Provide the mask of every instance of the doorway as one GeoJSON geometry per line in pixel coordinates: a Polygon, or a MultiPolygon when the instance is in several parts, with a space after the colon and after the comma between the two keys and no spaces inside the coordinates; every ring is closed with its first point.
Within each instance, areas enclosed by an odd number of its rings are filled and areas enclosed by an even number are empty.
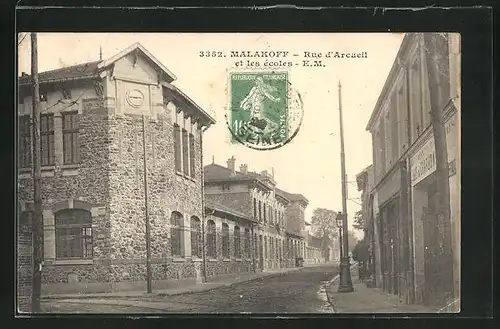
{"type": "Polygon", "coordinates": [[[437,233],[438,235],[437,225],[436,182],[434,181],[428,185],[427,192],[427,197],[428,205],[422,207],[422,217],[424,236],[424,273],[425,277],[424,292],[424,302],[429,305],[433,304],[437,295],[439,280],[439,256],[437,250],[438,244],[437,233]]]}

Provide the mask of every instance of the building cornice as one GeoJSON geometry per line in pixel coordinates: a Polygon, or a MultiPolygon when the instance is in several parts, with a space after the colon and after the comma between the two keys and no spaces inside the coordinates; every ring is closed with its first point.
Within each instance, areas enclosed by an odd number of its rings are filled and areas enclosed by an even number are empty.
{"type": "MultiPolygon", "coordinates": [[[[405,165],[406,159],[410,157],[423,146],[426,141],[433,136],[432,131],[432,124],[429,124],[426,128],[420,135],[401,155],[379,181],[375,183],[373,188],[370,193],[379,188],[388,178],[395,170],[397,166],[405,165]]],[[[447,103],[443,109],[443,119],[446,124],[451,118],[454,115],[458,113],[452,98],[447,103]]]]}
{"type": "Polygon", "coordinates": [[[383,110],[385,101],[389,93],[392,89],[396,80],[399,76],[400,69],[405,67],[406,64],[402,61],[402,58],[406,58],[410,50],[414,40],[418,37],[419,33],[407,33],[404,37],[390,71],[375,105],[367,125],[366,128],[367,131],[371,131],[373,125],[379,113],[383,110]]]}

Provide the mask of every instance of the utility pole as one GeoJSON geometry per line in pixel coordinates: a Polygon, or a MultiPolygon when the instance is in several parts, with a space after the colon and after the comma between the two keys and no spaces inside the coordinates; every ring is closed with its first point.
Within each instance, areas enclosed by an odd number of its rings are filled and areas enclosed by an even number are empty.
{"type": "Polygon", "coordinates": [[[37,33],[31,33],[31,45],[32,49],[31,64],[31,73],[33,85],[32,106],[32,145],[33,177],[34,205],[34,209],[32,221],[33,257],[32,297],[31,306],[33,313],[40,313],[41,283],[41,276],[43,257],[43,241],[42,210],[41,187],[41,160],[40,155],[41,151],[40,134],[40,103],[38,71],[38,60],[37,37],[37,33]]]}
{"type": "Polygon", "coordinates": [[[145,120],[145,116],[143,113],[142,117],[143,143],[144,179],[144,187],[145,209],[145,215],[146,229],[145,233],[146,237],[146,269],[147,293],[152,293],[152,282],[151,259],[151,244],[149,215],[148,206],[148,178],[147,163],[146,140],[145,120]]]}
{"type": "MultiPolygon", "coordinates": [[[[207,259],[206,235],[206,228],[205,223],[207,215],[206,212],[204,186],[204,175],[203,152],[203,141],[204,133],[208,128],[208,126],[202,128],[200,134],[200,147],[202,155],[201,158],[201,182],[202,204],[202,224],[201,222],[202,230],[202,267],[201,271],[202,277],[202,281],[203,283],[207,282],[207,262],[206,257],[207,259]]],[[[212,156],[212,163],[214,163],[214,156],[212,156]]]]}
{"type": "Polygon", "coordinates": [[[448,56],[444,56],[443,51],[448,48],[447,38],[439,33],[424,33],[423,36],[425,55],[428,69],[430,102],[430,112],[434,138],[435,147],[437,199],[438,203],[437,216],[438,248],[439,257],[437,262],[440,267],[438,271],[440,278],[438,285],[445,300],[453,297],[453,260],[451,244],[450,196],[449,179],[449,171],[445,123],[443,119],[443,110],[450,100],[449,93],[443,94],[443,88],[449,81],[448,56]]]}
{"type": "Polygon", "coordinates": [[[340,137],[341,156],[341,174],[342,196],[342,214],[343,218],[342,233],[343,252],[340,265],[340,277],[338,291],[341,292],[354,292],[351,276],[350,269],[348,237],[347,207],[347,186],[345,162],[344,141],[343,123],[341,95],[341,84],[339,80],[338,88],[339,104],[340,137]]]}

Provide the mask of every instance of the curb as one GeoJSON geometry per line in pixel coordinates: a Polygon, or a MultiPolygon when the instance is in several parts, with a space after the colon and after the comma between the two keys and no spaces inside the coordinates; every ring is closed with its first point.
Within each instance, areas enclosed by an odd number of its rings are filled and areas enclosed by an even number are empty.
{"type": "MultiPolygon", "coordinates": [[[[330,297],[331,293],[329,291],[330,287],[332,286],[335,281],[339,280],[340,276],[340,273],[335,276],[329,281],[325,284],[324,285],[325,291],[327,298],[328,303],[329,303],[332,308],[334,313],[339,313],[335,306],[333,299],[333,298],[330,297]]],[[[356,262],[350,266],[350,270],[351,269],[359,264],[356,262]]]]}

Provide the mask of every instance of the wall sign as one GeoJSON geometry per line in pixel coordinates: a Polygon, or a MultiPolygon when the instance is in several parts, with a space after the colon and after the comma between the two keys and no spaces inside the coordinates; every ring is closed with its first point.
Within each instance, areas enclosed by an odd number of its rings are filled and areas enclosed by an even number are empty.
{"type": "MultiPolygon", "coordinates": [[[[433,134],[429,138],[425,143],[423,147],[411,158],[411,185],[414,186],[431,174],[436,170],[436,166],[435,147],[433,134]]],[[[447,139],[454,138],[455,135],[450,133],[455,131],[455,121],[454,118],[446,123],[446,131],[447,139]]],[[[450,175],[453,175],[456,170],[456,160],[451,160],[449,164],[450,166],[450,175]]],[[[450,149],[449,142],[447,142],[448,146],[448,160],[455,158],[455,154],[450,154],[450,149]]]]}
{"type": "Polygon", "coordinates": [[[126,95],[127,102],[133,107],[139,107],[143,104],[144,100],[144,94],[140,91],[136,89],[129,91],[126,95]]]}

